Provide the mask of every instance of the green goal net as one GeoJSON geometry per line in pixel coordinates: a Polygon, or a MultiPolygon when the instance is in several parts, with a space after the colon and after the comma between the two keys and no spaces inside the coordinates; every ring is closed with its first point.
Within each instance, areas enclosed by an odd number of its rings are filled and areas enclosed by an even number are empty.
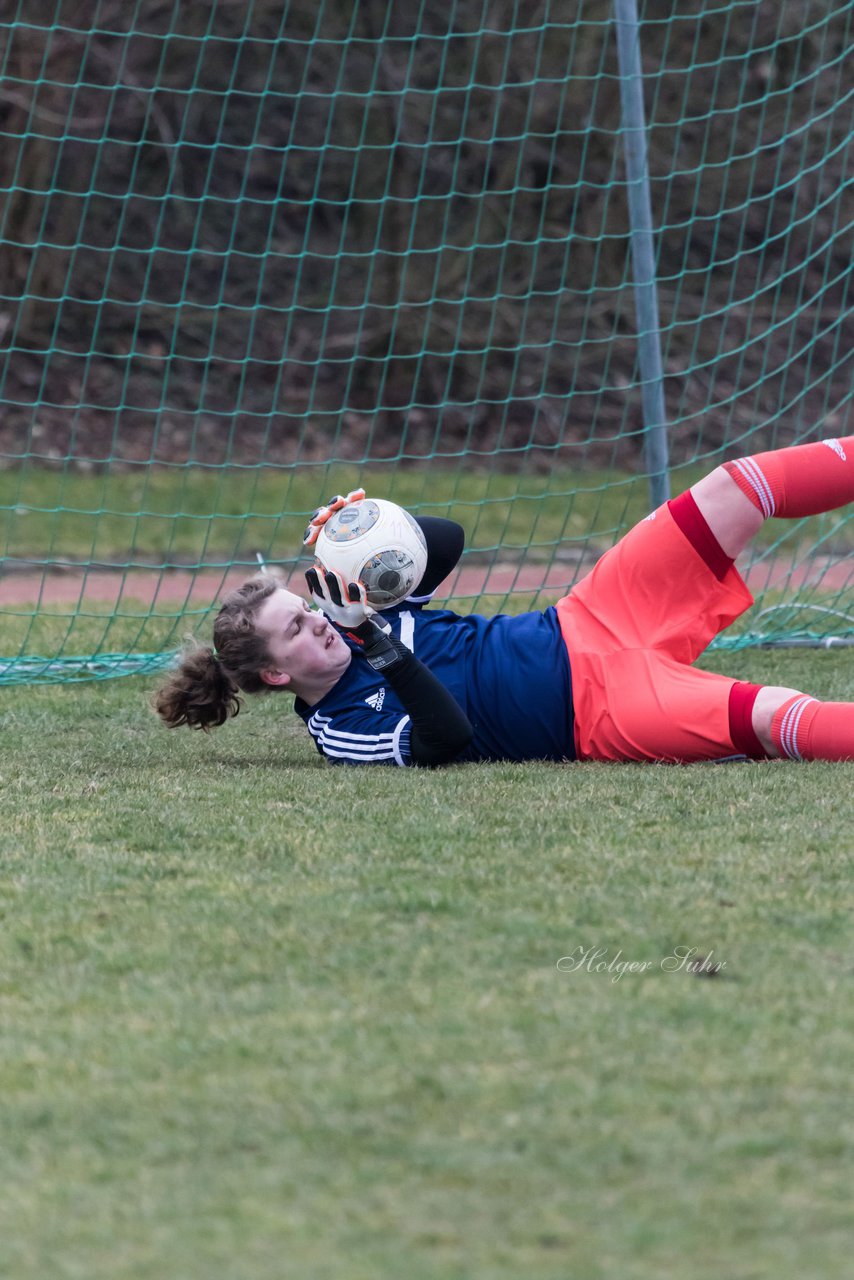
{"type": "MultiPolygon", "coordinates": [[[[298,575],[303,525],[315,505],[357,484],[424,514],[451,515],[467,528],[467,553],[440,593],[460,610],[540,607],[556,599],[640,516],[666,483],[674,493],[728,456],[854,431],[852,416],[852,7],[847,0],[700,0],[634,5],[602,0],[412,0],[254,0],[193,4],[159,0],[11,0],[0,23],[0,682],[82,679],[158,669],[187,633],[204,627],[217,597],[265,562],[298,575]]],[[[742,567],[758,603],[729,645],[854,637],[854,524],[846,512],[790,524],[771,522],[742,567]]]]}

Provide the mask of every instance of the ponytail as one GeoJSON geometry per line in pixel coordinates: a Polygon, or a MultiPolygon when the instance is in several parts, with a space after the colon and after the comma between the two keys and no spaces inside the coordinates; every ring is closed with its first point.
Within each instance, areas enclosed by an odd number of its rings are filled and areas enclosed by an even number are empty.
{"type": "Polygon", "coordinates": [[[229,676],[212,649],[195,645],[186,650],[179,666],[154,695],[153,708],[170,729],[184,725],[207,732],[239,713],[241,701],[238,695],[238,687],[229,676]]]}

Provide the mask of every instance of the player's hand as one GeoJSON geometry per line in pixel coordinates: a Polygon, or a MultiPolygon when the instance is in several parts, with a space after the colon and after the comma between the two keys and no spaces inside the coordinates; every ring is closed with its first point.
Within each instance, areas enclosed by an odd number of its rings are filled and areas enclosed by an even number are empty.
{"type": "Polygon", "coordinates": [[[374,611],[367,601],[366,589],[361,582],[347,584],[340,573],[314,566],[306,571],[305,577],[312,600],[334,624],[348,630],[356,628],[372,617],[374,611]]]}
{"type": "Polygon", "coordinates": [[[306,528],[303,540],[304,546],[312,546],[316,541],[322,527],[336,511],[351,503],[363,500],[365,496],[365,489],[358,488],[349,492],[346,496],[336,495],[331,498],[326,506],[320,507],[314,512],[306,528]]]}

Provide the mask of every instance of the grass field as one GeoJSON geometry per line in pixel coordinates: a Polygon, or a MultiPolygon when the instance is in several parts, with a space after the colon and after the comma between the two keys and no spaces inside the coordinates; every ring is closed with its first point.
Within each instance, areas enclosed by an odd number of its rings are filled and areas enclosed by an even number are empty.
{"type": "MultiPolygon", "coordinates": [[[[840,1280],[851,1275],[852,1201],[852,771],[845,766],[773,764],[712,767],[471,766],[433,773],[328,770],[286,705],[270,698],[211,737],[161,731],[146,707],[150,683],[116,680],[93,685],[10,689],[2,693],[1,1017],[0,1274],[19,1280],[70,1277],[92,1280],[281,1280],[522,1280],[840,1280]],[[680,946],[724,963],[714,978],[661,966],[680,946]],[[646,963],[644,972],[594,971],[600,960],[646,963]],[[571,973],[561,959],[591,948],[604,954],[571,973]]],[[[852,660],[844,654],[750,652],[713,658],[717,670],[851,698],[852,660]]]]}

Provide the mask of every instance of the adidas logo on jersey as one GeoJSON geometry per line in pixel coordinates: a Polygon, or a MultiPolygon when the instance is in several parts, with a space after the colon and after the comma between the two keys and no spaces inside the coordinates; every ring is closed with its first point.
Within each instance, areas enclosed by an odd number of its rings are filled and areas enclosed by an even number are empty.
{"type": "Polygon", "coordinates": [[[383,705],[385,693],[385,688],[380,688],[373,694],[365,698],[365,702],[375,710],[380,711],[383,705]]]}
{"type": "Polygon", "coordinates": [[[842,461],[847,461],[846,454],[838,439],[832,438],[821,442],[836,453],[842,461]]]}

